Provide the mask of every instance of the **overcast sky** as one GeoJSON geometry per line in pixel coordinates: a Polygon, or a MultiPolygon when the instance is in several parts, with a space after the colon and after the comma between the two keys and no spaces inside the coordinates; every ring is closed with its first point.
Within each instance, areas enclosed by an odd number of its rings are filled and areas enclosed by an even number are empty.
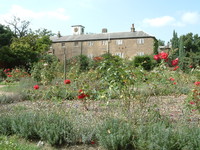
{"type": "Polygon", "coordinates": [[[167,43],[172,38],[173,30],[177,32],[179,36],[191,32],[200,35],[200,0],[0,0],[0,23],[5,25],[5,21],[11,21],[14,15],[15,16],[31,22],[31,28],[34,30],[41,28],[45,28],[52,31],[54,33],[61,32],[61,35],[71,35],[71,25],[81,25],[85,26],[85,32],[90,33],[100,33],[103,28],[107,28],[109,32],[125,32],[130,31],[131,26],[134,22],[136,30],[140,31],[141,30],[154,36],[158,39],[164,40],[167,43]]]}

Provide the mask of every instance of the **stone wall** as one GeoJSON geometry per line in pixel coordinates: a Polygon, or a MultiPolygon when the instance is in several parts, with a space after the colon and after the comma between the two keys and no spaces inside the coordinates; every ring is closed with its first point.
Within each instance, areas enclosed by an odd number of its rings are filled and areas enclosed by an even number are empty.
{"type": "Polygon", "coordinates": [[[134,38],[132,39],[116,39],[106,40],[86,41],[68,42],[52,43],[52,47],[54,51],[54,54],[61,60],[63,60],[63,55],[65,50],[67,60],[68,59],[81,54],[82,54],[92,58],[92,57],[99,56],[107,52],[108,52],[114,55],[119,55],[120,57],[132,59],[134,56],[148,54],[153,54],[153,52],[154,38],[134,38]]]}

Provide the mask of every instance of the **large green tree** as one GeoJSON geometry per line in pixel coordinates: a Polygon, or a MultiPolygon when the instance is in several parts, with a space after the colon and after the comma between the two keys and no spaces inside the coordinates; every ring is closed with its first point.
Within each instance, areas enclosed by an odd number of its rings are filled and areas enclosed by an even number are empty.
{"type": "Polygon", "coordinates": [[[179,40],[177,32],[174,30],[173,32],[173,36],[171,40],[172,48],[172,49],[176,49],[179,48],[179,40]]]}
{"type": "Polygon", "coordinates": [[[10,28],[5,26],[1,24],[0,25],[0,48],[4,46],[9,46],[11,43],[12,38],[14,34],[13,33],[10,29],[10,28]]]}
{"type": "Polygon", "coordinates": [[[198,34],[193,35],[193,33],[189,33],[187,34],[182,36],[183,38],[185,51],[188,52],[192,52],[197,53],[195,52],[200,52],[200,36],[199,38],[198,34]]]}
{"type": "Polygon", "coordinates": [[[7,22],[9,26],[10,27],[6,27],[2,25],[0,26],[0,50],[1,54],[0,59],[0,67],[6,68],[10,67],[9,68],[17,66],[23,66],[27,68],[33,63],[39,60],[40,56],[44,54],[48,51],[51,44],[50,36],[53,35],[51,31],[49,31],[46,29],[40,29],[33,32],[29,27],[30,22],[25,20],[21,20],[20,18],[14,17],[14,21],[7,22]],[[3,46],[7,46],[8,47],[1,48],[3,46]]]}

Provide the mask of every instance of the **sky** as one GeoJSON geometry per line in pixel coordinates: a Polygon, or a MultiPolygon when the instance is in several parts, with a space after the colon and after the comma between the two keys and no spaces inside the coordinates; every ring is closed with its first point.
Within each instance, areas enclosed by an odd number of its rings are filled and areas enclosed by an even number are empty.
{"type": "Polygon", "coordinates": [[[143,31],[154,36],[158,39],[165,41],[165,45],[172,38],[174,29],[178,34],[180,36],[191,32],[200,35],[200,0],[0,0],[0,24],[8,25],[5,22],[11,22],[15,16],[20,18],[22,20],[31,21],[30,28],[34,30],[42,28],[48,29],[57,34],[59,30],[62,36],[63,36],[72,34],[71,25],[83,25],[85,28],[85,33],[101,33],[103,28],[107,28],[109,32],[129,32],[132,25],[134,23],[136,31],[143,31]]]}

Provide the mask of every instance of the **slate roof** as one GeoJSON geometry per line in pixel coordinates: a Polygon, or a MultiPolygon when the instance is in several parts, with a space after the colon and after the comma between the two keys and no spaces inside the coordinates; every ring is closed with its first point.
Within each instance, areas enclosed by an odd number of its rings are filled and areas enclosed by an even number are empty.
{"type": "Polygon", "coordinates": [[[75,35],[63,36],[59,38],[60,37],[54,37],[56,36],[49,38],[51,39],[53,43],[62,42],[67,42],[84,41],[91,41],[100,40],[117,39],[122,39],[139,38],[149,38],[147,37],[155,38],[155,37],[146,33],[142,31],[136,31],[134,32],[122,32],[108,33],[92,34],[75,35]]]}

